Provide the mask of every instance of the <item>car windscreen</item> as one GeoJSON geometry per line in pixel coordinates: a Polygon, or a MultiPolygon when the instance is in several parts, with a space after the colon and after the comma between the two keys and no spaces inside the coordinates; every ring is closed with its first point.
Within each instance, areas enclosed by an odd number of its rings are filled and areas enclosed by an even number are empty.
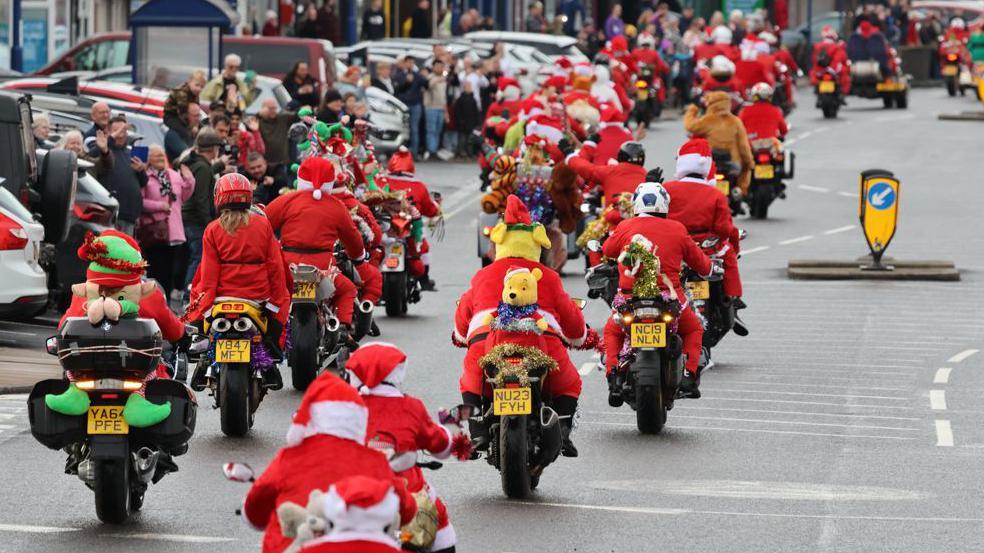
{"type": "Polygon", "coordinates": [[[240,56],[242,60],[241,71],[253,70],[262,75],[284,75],[298,61],[309,62],[310,56],[306,45],[257,43],[249,42],[223,42],[224,53],[234,53],[240,56]]]}

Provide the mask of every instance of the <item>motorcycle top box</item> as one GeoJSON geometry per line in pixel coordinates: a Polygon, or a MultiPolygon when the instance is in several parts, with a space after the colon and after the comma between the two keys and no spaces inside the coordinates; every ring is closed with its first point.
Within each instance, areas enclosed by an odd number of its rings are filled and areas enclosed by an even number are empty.
{"type": "Polygon", "coordinates": [[[74,317],[67,319],[55,341],[59,361],[65,369],[73,371],[79,379],[87,374],[112,372],[116,375],[130,377],[142,380],[146,373],[156,370],[162,353],[163,339],[157,323],[151,319],[122,319],[115,323],[106,321],[97,325],[92,324],[85,317],[74,317]]]}

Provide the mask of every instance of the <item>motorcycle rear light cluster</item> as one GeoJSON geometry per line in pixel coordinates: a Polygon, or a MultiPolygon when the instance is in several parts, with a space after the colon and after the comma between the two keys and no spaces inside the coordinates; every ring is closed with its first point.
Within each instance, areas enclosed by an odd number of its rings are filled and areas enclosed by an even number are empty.
{"type": "Polygon", "coordinates": [[[947,56],[947,60],[952,62],[957,60],[957,55],[955,54],[948,54],[947,56]]]}
{"type": "Polygon", "coordinates": [[[771,162],[771,157],[769,153],[765,152],[760,152],[757,156],[757,161],[761,164],[763,164],[771,162]]]}

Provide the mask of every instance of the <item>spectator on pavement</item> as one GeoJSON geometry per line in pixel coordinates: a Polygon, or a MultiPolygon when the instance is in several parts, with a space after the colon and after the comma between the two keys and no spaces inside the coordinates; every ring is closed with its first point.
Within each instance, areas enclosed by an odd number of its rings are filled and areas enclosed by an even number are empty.
{"type": "Polygon", "coordinates": [[[447,105],[447,92],[448,74],[445,64],[442,60],[435,59],[430,69],[425,68],[422,73],[427,80],[427,86],[423,93],[423,103],[425,111],[426,143],[426,150],[423,155],[425,162],[433,155],[446,161],[452,157],[451,153],[443,149],[439,150],[441,138],[445,123],[448,118],[447,105]]]}
{"type": "Polygon", "coordinates": [[[457,25],[452,28],[452,35],[457,36],[461,36],[469,32],[473,31],[477,22],[474,17],[470,12],[466,12],[459,17],[457,25]]]}
{"type": "Polygon", "coordinates": [[[272,174],[281,175],[286,179],[286,174],[291,162],[291,151],[289,141],[287,137],[290,126],[299,120],[295,111],[280,111],[276,100],[271,97],[263,100],[258,116],[259,130],[266,149],[264,156],[272,174]]]}
{"type": "Polygon", "coordinates": [[[200,95],[202,101],[212,102],[218,100],[222,101],[226,106],[227,110],[234,108],[244,109],[254,100],[254,91],[244,80],[239,78],[237,74],[241,66],[241,58],[235,54],[228,54],[224,59],[223,71],[206,84],[200,95]]]}
{"type": "Polygon", "coordinates": [[[295,33],[298,38],[310,38],[315,39],[319,38],[318,29],[318,11],[314,2],[310,2],[307,6],[302,17],[297,20],[295,27],[295,33]]]}
{"type": "Polygon", "coordinates": [[[260,132],[258,119],[254,116],[249,116],[243,123],[237,116],[232,118],[232,122],[229,140],[229,143],[236,148],[237,157],[231,161],[238,167],[243,167],[247,165],[248,156],[252,153],[258,153],[262,156],[266,150],[265,142],[260,132]]]}
{"type": "Polygon", "coordinates": [[[265,16],[265,21],[261,33],[262,36],[266,36],[275,37],[280,35],[280,32],[277,14],[275,10],[267,10],[265,16]]]}
{"type": "Polygon", "coordinates": [[[547,22],[543,14],[544,8],[542,2],[535,0],[528,6],[528,14],[525,20],[524,29],[526,32],[539,33],[543,33],[547,31],[547,22]]]}
{"type": "Polygon", "coordinates": [[[563,30],[565,34],[572,37],[577,36],[579,30],[583,25],[586,16],[582,0],[561,0],[557,7],[557,13],[565,18],[563,30]]]}
{"type": "Polygon", "coordinates": [[[310,73],[308,63],[304,61],[297,61],[282,81],[283,86],[297,105],[313,107],[318,105],[319,101],[318,86],[317,82],[310,73]]]}
{"type": "Polygon", "coordinates": [[[430,8],[430,4],[429,0],[419,0],[416,5],[416,7],[412,12],[411,17],[410,38],[432,38],[432,29],[430,8]]]}
{"type": "Polygon", "coordinates": [[[201,70],[195,70],[191,75],[186,82],[171,90],[165,102],[164,106],[163,123],[169,127],[176,125],[185,125],[181,118],[186,112],[189,103],[199,103],[200,99],[200,95],[206,83],[206,79],[205,72],[201,70]]]}
{"type": "Polygon", "coordinates": [[[109,133],[109,127],[111,116],[111,111],[109,105],[104,102],[95,102],[90,109],[90,118],[93,124],[83,135],[87,138],[96,136],[97,131],[101,130],[105,133],[109,133]]]}
{"type": "Polygon", "coordinates": [[[169,298],[174,286],[174,267],[176,251],[185,241],[185,237],[181,205],[192,196],[195,185],[194,176],[188,166],[183,164],[178,172],[168,165],[164,149],[159,145],[150,145],[147,170],[147,182],[142,191],[142,210],[137,231],[137,238],[140,243],[144,257],[148,262],[147,276],[158,281],[164,290],[165,296],[169,298]]]}
{"type": "Polygon", "coordinates": [[[277,174],[272,171],[263,155],[258,152],[251,152],[247,158],[246,163],[240,171],[250,180],[254,187],[254,203],[267,204],[278,196],[282,188],[289,187],[285,175],[277,174]]]}
{"type": "Polygon", "coordinates": [[[371,4],[364,10],[362,21],[362,27],[360,36],[361,40],[368,40],[373,41],[385,38],[386,24],[385,14],[382,0],[372,0],[371,4]]]}
{"type": "Polygon", "coordinates": [[[338,12],[336,4],[336,0],[325,0],[317,14],[318,37],[329,41],[336,46],[342,44],[338,12]]]}
{"type": "Polygon", "coordinates": [[[442,39],[449,39],[452,35],[452,27],[453,15],[451,10],[447,8],[443,8],[440,13],[436,29],[436,37],[442,39]]]}
{"type": "Polygon", "coordinates": [[[112,164],[112,157],[108,145],[108,135],[100,131],[96,136],[87,140],[91,142],[91,150],[87,148],[85,139],[80,131],[74,129],[67,132],[55,145],[53,149],[62,149],[76,153],[78,158],[86,160],[94,164],[91,174],[98,180],[105,178],[112,164]]]}
{"type": "Polygon", "coordinates": [[[455,154],[460,157],[472,157],[475,153],[470,137],[473,132],[481,127],[482,121],[482,113],[474,92],[472,82],[467,80],[461,83],[461,93],[455,101],[452,108],[454,127],[457,134],[456,149],[455,154]]]}
{"type": "Polygon", "coordinates": [[[223,141],[212,129],[204,128],[197,134],[194,148],[181,158],[180,164],[188,167],[194,178],[194,191],[181,208],[185,234],[189,250],[188,265],[183,285],[191,284],[201,259],[202,249],[202,239],[205,227],[214,219],[213,192],[216,175],[214,164],[218,162],[223,141]]]}
{"type": "Polygon", "coordinates": [[[624,36],[625,30],[625,24],[621,17],[622,13],[622,6],[618,2],[612,5],[609,17],[606,20],[604,26],[604,31],[606,39],[609,40],[617,36],[624,36]]]}
{"type": "Polygon", "coordinates": [[[348,93],[353,93],[359,101],[365,100],[365,88],[362,79],[362,72],[360,67],[353,65],[348,67],[335,84],[336,88],[343,96],[348,93]]]}
{"type": "Polygon", "coordinates": [[[142,210],[141,188],[147,183],[146,164],[137,157],[132,156],[132,150],[128,142],[129,126],[124,116],[118,115],[111,120],[108,146],[113,159],[112,165],[106,179],[102,183],[119,202],[119,211],[116,225],[116,229],[132,236],[139,216],[142,210]]]}
{"type": "Polygon", "coordinates": [[[169,160],[173,161],[177,158],[194,143],[194,138],[199,130],[201,115],[201,107],[196,101],[185,105],[185,110],[177,124],[173,125],[169,125],[164,137],[164,147],[169,160]]]}
{"type": "Polygon", "coordinates": [[[420,75],[413,57],[408,55],[398,61],[399,66],[394,76],[397,92],[397,97],[408,106],[410,121],[410,151],[416,157],[420,152],[420,127],[423,116],[423,104],[422,91],[427,85],[426,79],[420,75]]]}
{"type": "Polygon", "coordinates": [[[32,132],[37,147],[48,149],[53,145],[48,141],[50,134],[50,120],[47,114],[43,113],[33,114],[32,132]]]}
{"type": "Polygon", "coordinates": [[[372,86],[380,89],[390,94],[395,95],[396,89],[391,77],[392,71],[392,65],[388,62],[380,62],[376,64],[376,75],[371,79],[370,84],[372,86]]]}
{"type": "Polygon", "coordinates": [[[226,115],[217,115],[211,122],[211,126],[214,131],[222,140],[227,141],[229,137],[231,128],[231,119],[226,115]]]}
{"type": "Polygon", "coordinates": [[[344,101],[342,96],[337,90],[332,88],[326,92],[317,115],[318,120],[328,124],[338,123],[344,113],[344,101]]]}

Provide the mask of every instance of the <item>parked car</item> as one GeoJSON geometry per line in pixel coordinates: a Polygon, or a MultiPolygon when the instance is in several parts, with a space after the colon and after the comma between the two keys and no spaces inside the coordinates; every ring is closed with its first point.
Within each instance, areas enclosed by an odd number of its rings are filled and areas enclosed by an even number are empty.
{"type": "Polygon", "coordinates": [[[590,61],[576,46],[576,39],[571,37],[546,34],[508,31],[476,31],[464,34],[465,39],[478,42],[493,42],[502,41],[507,43],[531,46],[555,61],[561,57],[566,57],[573,62],[590,61]]]}
{"type": "Polygon", "coordinates": [[[31,77],[13,80],[0,83],[0,88],[30,92],[46,92],[70,95],[80,95],[106,102],[113,108],[159,117],[163,117],[163,105],[169,93],[165,90],[107,81],[86,81],[82,80],[72,81],[78,76],[73,76],[66,79],[47,77],[31,77]]]}
{"type": "MultiPolygon", "coordinates": [[[[9,190],[0,187],[0,280],[3,284],[0,288],[0,319],[29,319],[43,312],[47,304],[48,292],[45,273],[39,263],[40,248],[45,232],[44,227],[35,221],[32,215],[9,190]]],[[[6,180],[0,176],[0,186],[6,180]]]]}

